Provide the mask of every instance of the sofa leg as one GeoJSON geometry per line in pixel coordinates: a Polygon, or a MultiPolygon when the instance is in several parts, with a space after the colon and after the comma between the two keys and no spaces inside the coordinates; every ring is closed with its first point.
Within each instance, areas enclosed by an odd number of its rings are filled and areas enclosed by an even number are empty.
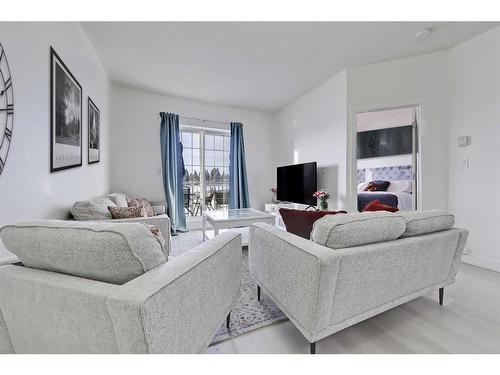
{"type": "Polygon", "coordinates": [[[439,303],[442,307],[443,306],[444,294],[444,287],[440,288],[439,289],[439,303]]]}
{"type": "Polygon", "coordinates": [[[310,343],[310,354],[316,354],[316,343],[314,342],[315,343],[310,343]]]}
{"type": "Polygon", "coordinates": [[[230,323],[230,314],[232,313],[228,313],[227,317],[226,318],[226,327],[229,331],[230,323]]]}
{"type": "Polygon", "coordinates": [[[260,285],[259,287],[257,284],[257,297],[258,301],[260,301],[261,291],[260,285]]]}

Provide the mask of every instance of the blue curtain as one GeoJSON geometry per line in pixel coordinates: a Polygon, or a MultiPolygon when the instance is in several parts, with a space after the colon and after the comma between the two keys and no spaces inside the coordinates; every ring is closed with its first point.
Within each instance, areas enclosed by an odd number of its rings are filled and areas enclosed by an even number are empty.
{"type": "Polygon", "coordinates": [[[180,231],[186,231],[186,218],[184,208],[183,181],[183,167],[179,125],[179,116],[175,114],[161,112],[160,115],[161,120],[160,137],[162,168],[162,175],[165,195],[168,208],[168,212],[171,223],[173,233],[180,231]]]}
{"type": "Polygon", "coordinates": [[[230,153],[229,170],[229,209],[242,208],[249,208],[249,199],[247,178],[246,169],[244,144],[243,131],[243,127],[241,123],[231,123],[230,153]]]}

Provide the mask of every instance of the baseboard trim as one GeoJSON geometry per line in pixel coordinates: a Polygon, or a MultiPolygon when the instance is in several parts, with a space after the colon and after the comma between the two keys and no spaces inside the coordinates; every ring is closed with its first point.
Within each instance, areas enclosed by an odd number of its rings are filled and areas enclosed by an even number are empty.
{"type": "Polygon", "coordinates": [[[473,256],[471,255],[463,254],[461,260],[462,262],[468,264],[479,267],[498,272],[500,272],[500,262],[497,262],[482,258],[473,256]]]}

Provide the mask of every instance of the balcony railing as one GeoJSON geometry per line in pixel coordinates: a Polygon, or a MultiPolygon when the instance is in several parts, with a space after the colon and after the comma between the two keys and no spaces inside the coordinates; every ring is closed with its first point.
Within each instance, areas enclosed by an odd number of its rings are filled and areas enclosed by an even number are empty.
{"type": "MultiPolygon", "coordinates": [[[[206,210],[227,210],[229,202],[228,200],[229,196],[229,186],[228,182],[207,182],[205,185],[205,195],[204,193],[205,200],[204,205],[206,210]]],[[[188,216],[194,217],[202,215],[202,198],[200,182],[192,182],[184,185],[184,204],[187,217],[188,216]]]]}

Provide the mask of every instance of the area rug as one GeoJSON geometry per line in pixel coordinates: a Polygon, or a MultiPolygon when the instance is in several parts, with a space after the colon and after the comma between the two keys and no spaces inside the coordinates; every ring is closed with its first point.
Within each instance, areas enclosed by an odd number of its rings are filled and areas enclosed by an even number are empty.
{"type": "MultiPolygon", "coordinates": [[[[249,274],[248,263],[248,249],[244,248],[242,251],[242,260],[241,287],[240,296],[231,313],[230,329],[226,329],[225,322],[221,327],[215,336],[212,345],[231,338],[286,320],[286,316],[280,310],[264,292],[261,293],[261,301],[257,301],[257,296],[256,285],[251,278],[249,274]]],[[[172,256],[178,256],[196,246],[202,242],[202,231],[192,231],[184,233],[172,237],[172,256]]]]}

